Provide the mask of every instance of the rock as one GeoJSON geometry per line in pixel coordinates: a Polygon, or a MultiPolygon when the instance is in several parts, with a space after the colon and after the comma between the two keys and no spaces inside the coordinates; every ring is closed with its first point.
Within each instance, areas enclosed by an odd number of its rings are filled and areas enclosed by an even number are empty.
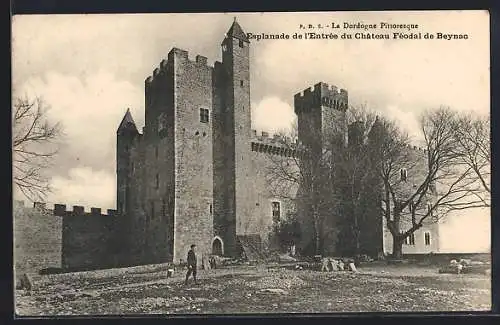
{"type": "Polygon", "coordinates": [[[323,258],[321,261],[321,272],[325,271],[327,272],[331,271],[330,270],[331,261],[330,258],[323,258]]]}
{"type": "Polygon", "coordinates": [[[439,273],[447,273],[460,274],[464,266],[455,261],[455,263],[453,264],[451,264],[440,269],[439,268],[439,273]]]}
{"type": "Polygon", "coordinates": [[[16,289],[22,290],[31,291],[33,286],[31,277],[26,273],[24,273],[19,279],[17,284],[16,285],[16,289]]]}
{"type": "Polygon", "coordinates": [[[79,296],[84,297],[95,298],[99,296],[100,295],[96,292],[83,292],[78,295],[79,296]]]}
{"type": "Polygon", "coordinates": [[[265,288],[267,289],[262,289],[258,292],[266,293],[281,294],[288,294],[288,292],[282,289],[276,288],[265,288]]]}
{"type": "Polygon", "coordinates": [[[295,262],[296,260],[296,259],[286,254],[284,254],[279,256],[279,261],[282,262],[295,262]]]}
{"type": "Polygon", "coordinates": [[[350,270],[348,271],[357,272],[357,270],[354,263],[352,262],[348,264],[349,269],[350,270]]]}
{"type": "Polygon", "coordinates": [[[459,263],[465,266],[469,265],[471,264],[471,260],[469,259],[460,259],[459,263]]]}

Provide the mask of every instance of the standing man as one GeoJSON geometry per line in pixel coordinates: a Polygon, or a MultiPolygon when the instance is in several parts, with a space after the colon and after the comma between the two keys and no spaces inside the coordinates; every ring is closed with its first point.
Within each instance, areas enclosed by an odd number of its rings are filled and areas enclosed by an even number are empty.
{"type": "Polygon", "coordinates": [[[195,251],[196,245],[193,244],[188,252],[187,257],[187,264],[188,270],[186,276],[185,283],[187,286],[189,276],[192,274],[194,279],[195,284],[197,284],[196,273],[197,275],[197,263],[195,251]]]}

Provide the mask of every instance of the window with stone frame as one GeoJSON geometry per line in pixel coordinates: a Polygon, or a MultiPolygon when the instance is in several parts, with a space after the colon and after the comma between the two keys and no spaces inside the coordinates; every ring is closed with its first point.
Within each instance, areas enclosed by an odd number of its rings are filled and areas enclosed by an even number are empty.
{"type": "Polygon", "coordinates": [[[427,208],[429,216],[434,217],[433,204],[429,202],[428,204],[427,202],[427,208]]]}
{"type": "Polygon", "coordinates": [[[209,110],[204,108],[200,108],[200,122],[204,123],[208,123],[209,121],[209,110]]]}
{"type": "Polygon", "coordinates": [[[424,237],[424,241],[426,246],[429,246],[431,242],[431,236],[430,232],[425,232],[424,237]]]}
{"type": "Polygon", "coordinates": [[[280,220],[281,210],[281,206],[280,202],[276,201],[273,201],[272,204],[272,214],[273,222],[279,222],[280,220]]]}
{"type": "Polygon", "coordinates": [[[412,234],[411,234],[405,238],[404,244],[407,245],[415,245],[415,236],[413,232],[412,234]]]}
{"type": "Polygon", "coordinates": [[[407,180],[407,170],[406,168],[402,168],[400,171],[401,177],[401,181],[402,181],[406,182],[407,180]]]}
{"type": "Polygon", "coordinates": [[[429,193],[432,194],[436,194],[436,186],[435,182],[430,182],[429,185],[429,193]]]}
{"type": "Polygon", "coordinates": [[[414,211],[415,205],[414,207],[414,203],[412,200],[410,203],[409,201],[408,208],[410,213],[412,213],[414,211]]]}

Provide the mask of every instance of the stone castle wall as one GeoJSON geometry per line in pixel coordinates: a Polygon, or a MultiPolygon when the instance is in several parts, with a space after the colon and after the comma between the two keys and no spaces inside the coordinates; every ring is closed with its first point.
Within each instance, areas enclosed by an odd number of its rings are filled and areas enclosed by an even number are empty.
{"type": "Polygon", "coordinates": [[[92,208],[90,212],[85,212],[84,207],[78,206],[74,206],[72,211],[66,211],[66,206],[57,204],[54,207],[54,217],[62,217],[63,221],[62,238],[63,238],[62,259],[62,269],[83,269],[106,268],[114,267],[120,265],[123,252],[120,250],[123,246],[119,241],[124,240],[126,237],[117,236],[118,218],[116,214],[116,210],[108,210],[106,214],[102,214],[100,209],[96,208],[92,208]]]}
{"type": "Polygon", "coordinates": [[[284,139],[276,137],[270,139],[266,135],[258,137],[254,137],[251,142],[251,161],[252,163],[250,171],[252,176],[251,180],[248,184],[248,203],[252,208],[249,218],[238,220],[241,233],[237,234],[260,234],[262,239],[265,244],[269,238],[269,235],[272,231],[272,227],[276,220],[273,220],[272,202],[279,202],[280,206],[280,213],[279,220],[285,220],[292,213],[296,213],[296,205],[295,198],[297,194],[298,183],[286,181],[283,177],[277,177],[276,172],[277,168],[285,167],[289,169],[290,174],[296,172],[298,168],[296,159],[291,155],[295,154],[295,147],[291,139],[284,139]]]}
{"type": "Polygon", "coordinates": [[[213,166],[212,125],[213,121],[212,106],[212,68],[206,65],[206,58],[197,56],[195,61],[189,60],[187,51],[176,50],[174,59],[175,121],[175,202],[174,261],[185,260],[187,252],[192,244],[196,244],[199,254],[209,254],[211,250],[211,242],[213,238],[213,166]],[[207,109],[209,113],[209,118],[207,123],[201,122],[200,109],[207,109]]]}
{"type": "Polygon", "coordinates": [[[44,204],[37,204],[33,207],[25,206],[23,201],[15,201],[13,208],[13,239],[14,249],[13,253],[15,273],[20,274],[27,272],[31,272],[49,268],[62,268],[63,230],[63,222],[62,218],[54,216],[51,210],[46,209],[44,204]]]}

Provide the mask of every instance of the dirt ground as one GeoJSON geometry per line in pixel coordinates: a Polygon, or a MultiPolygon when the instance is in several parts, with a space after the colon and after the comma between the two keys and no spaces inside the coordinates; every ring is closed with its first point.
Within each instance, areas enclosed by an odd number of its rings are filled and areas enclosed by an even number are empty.
{"type": "Polygon", "coordinates": [[[158,265],[134,268],[94,271],[42,276],[32,275],[34,286],[30,293],[23,290],[16,290],[16,312],[18,316],[151,314],[292,313],[447,311],[482,311],[491,309],[491,276],[476,274],[439,274],[436,267],[388,266],[364,266],[359,268],[357,273],[349,272],[320,272],[301,270],[268,269],[264,266],[257,267],[243,266],[213,270],[199,271],[199,285],[190,282],[187,286],[183,285],[184,270],[177,271],[172,278],[166,278],[165,266],[158,265]]]}

